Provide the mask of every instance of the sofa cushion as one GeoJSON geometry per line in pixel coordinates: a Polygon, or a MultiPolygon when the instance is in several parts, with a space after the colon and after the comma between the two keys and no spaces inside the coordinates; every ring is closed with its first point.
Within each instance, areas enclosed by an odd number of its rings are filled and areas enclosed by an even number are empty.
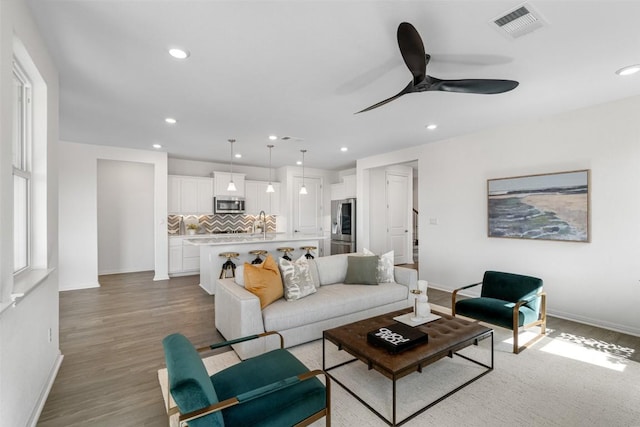
{"type": "Polygon", "coordinates": [[[339,283],[343,283],[346,276],[348,254],[338,254],[324,257],[319,257],[315,258],[315,263],[317,267],[320,283],[320,285],[327,285],[339,283]]]}
{"type": "MultiPolygon", "coordinates": [[[[383,283],[394,282],[394,252],[393,250],[379,256],[377,268],[377,272],[378,276],[377,279],[378,283],[383,283]]],[[[365,248],[363,251],[364,255],[375,255],[373,252],[365,248]]]]}
{"type": "Polygon", "coordinates": [[[306,258],[303,256],[297,260],[291,261],[281,258],[279,259],[279,263],[284,287],[284,296],[287,301],[293,301],[312,294],[316,292],[316,288],[313,282],[310,272],[310,265],[306,258]]]}
{"type": "Polygon", "coordinates": [[[262,312],[265,330],[277,330],[281,331],[346,315],[404,300],[408,298],[408,287],[395,283],[384,283],[377,286],[336,284],[329,286],[321,286],[315,294],[294,302],[288,302],[283,299],[277,301],[265,308],[262,312]]]}
{"type": "Polygon", "coordinates": [[[244,280],[246,289],[260,298],[261,309],[265,307],[274,301],[279,299],[284,295],[282,281],[279,269],[275,261],[270,254],[262,264],[253,265],[248,263],[244,263],[244,280]]]}
{"type": "Polygon", "coordinates": [[[315,259],[309,259],[307,260],[309,267],[309,272],[315,288],[318,289],[320,286],[320,281],[318,269],[315,259]]]}
{"type": "MultiPolygon", "coordinates": [[[[472,298],[456,301],[456,314],[470,317],[509,329],[513,329],[513,310],[515,303],[503,300],[492,298],[483,297],[479,298],[472,298]]],[[[538,314],[533,310],[525,305],[519,308],[519,326],[535,322],[538,318],[538,314]]]]}
{"type": "MultiPolygon", "coordinates": [[[[266,397],[248,401],[242,404],[231,407],[224,410],[224,423],[229,426],[275,426],[294,425],[303,420],[308,414],[322,410],[325,406],[326,396],[324,386],[316,377],[277,391],[266,397]]],[[[211,376],[211,382],[215,388],[221,401],[295,375],[301,374],[309,371],[306,366],[286,350],[277,349],[243,361],[211,376]]]]}
{"type": "Polygon", "coordinates": [[[378,285],[377,275],[378,257],[374,255],[372,256],[348,256],[347,271],[344,283],[350,284],[378,285]]]}

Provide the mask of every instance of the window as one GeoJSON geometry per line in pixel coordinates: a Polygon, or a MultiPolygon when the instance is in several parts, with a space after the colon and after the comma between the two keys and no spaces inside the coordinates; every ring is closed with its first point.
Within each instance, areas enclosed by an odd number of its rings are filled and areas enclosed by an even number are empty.
{"type": "Polygon", "coordinates": [[[13,113],[12,146],[13,168],[14,236],[14,275],[30,269],[31,263],[31,197],[32,191],[31,186],[32,182],[31,171],[31,122],[32,116],[31,83],[19,63],[14,58],[13,75],[13,113]]]}

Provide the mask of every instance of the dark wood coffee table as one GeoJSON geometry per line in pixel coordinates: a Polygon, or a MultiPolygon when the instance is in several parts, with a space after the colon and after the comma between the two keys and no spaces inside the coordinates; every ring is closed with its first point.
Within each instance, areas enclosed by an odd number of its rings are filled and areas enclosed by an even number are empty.
{"type": "Polygon", "coordinates": [[[323,331],[323,368],[332,379],[389,425],[398,426],[403,424],[493,370],[494,356],[493,330],[478,323],[451,316],[445,313],[435,312],[442,318],[416,327],[430,336],[428,342],[397,354],[391,354],[382,348],[367,343],[367,332],[395,323],[394,317],[413,311],[408,308],[323,331]],[[456,355],[488,369],[400,421],[396,420],[396,384],[397,380],[414,372],[422,372],[422,368],[445,357],[452,357],[456,355]],[[358,360],[364,362],[369,369],[373,369],[392,380],[392,419],[389,420],[341,382],[331,371],[358,360]],[[456,352],[491,336],[491,361],[488,365],[456,352]],[[339,350],[343,350],[356,358],[330,367],[326,366],[326,356],[325,345],[326,341],[335,344],[339,350]]]}

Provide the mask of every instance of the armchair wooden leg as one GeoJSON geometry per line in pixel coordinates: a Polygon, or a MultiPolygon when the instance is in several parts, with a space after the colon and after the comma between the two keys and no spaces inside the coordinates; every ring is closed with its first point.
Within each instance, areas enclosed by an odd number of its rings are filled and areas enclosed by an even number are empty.
{"type": "Polygon", "coordinates": [[[452,294],[451,310],[451,314],[454,318],[456,315],[456,311],[455,307],[456,303],[456,295],[458,291],[459,290],[454,290],[452,294]]]}
{"type": "Polygon", "coordinates": [[[519,333],[518,327],[515,327],[513,331],[513,353],[517,354],[519,353],[518,336],[518,331],[519,333]]]}

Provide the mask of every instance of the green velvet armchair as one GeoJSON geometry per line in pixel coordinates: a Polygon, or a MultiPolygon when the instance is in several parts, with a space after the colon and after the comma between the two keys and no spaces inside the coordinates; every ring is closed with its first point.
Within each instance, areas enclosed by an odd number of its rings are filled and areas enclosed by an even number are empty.
{"type": "Polygon", "coordinates": [[[482,282],[472,284],[454,290],[452,294],[452,316],[461,315],[513,330],[513,352],[518,354],[521,349],[518,343],[519,330],[540,325],[541,333],[525,344],[525,348],[542,337],[546,332],[546,293],[542,291],[543,283],[541,279],[529,276],[493,271],[486,271],[482,282]],[[463,299],[456,301],[458,292],[478,285],[482,285],[480,297],[463,299]]]}
{"type": "Polygon", "coordinates": [[[322,370],[310,370],[287,350],[283,349],[283,341],[280,335],[281,348],[247,359],[209,376],[199,354],[201,352],[278,333],[266,332],[261,334],[220,343],[197,349],[182,334],[173,334],[164,338],[163,345],[168,374],[169,391],[177,405],[180,426],[198,427],[221,426],[306,426],[324,417],[326,425],[330,427],[330,380],[322,370]],[[324,375],[326,386],[318,379],[317,375],[324,375]]]}

